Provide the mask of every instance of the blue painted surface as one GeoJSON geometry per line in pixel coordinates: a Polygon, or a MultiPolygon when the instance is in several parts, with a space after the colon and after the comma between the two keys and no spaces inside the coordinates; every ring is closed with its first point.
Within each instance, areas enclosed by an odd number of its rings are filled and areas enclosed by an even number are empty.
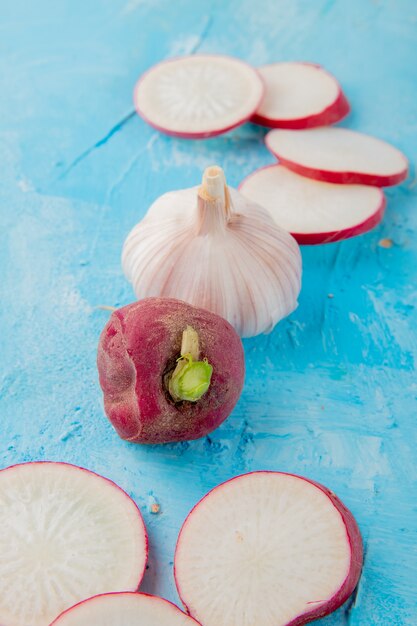
{"type": "Polygon", "coordinates": [[[171,568],[177,531],[190,508],[210,488],[233,475],[253,469],[275,469],[304,474],[331,487],[356,514],[366,543],[365,568],[355,601],[320,623],[329,626],[413,626],[417,623],[416,492],[416,305],[417,229],[415,169],[404,184],[387,192],[389,200],[385,223],[370,234],[344,243],[303,250],[304,280],[299,309],[270,335],[245,341],[248,374],[244,393],[233,415],[209,439],[161,447],[140,447],[120,441],[104,417],[95,366],[96,343],[109,314],[100,305],[124,305],[134,298],[122,274],[119,258],[123,238],[155,197],[168,189],[196,185],[204,167],[215,162],[222,164],[233,186],[252,170],[273,160],[262,144],[263,130],[249,125],[211,141],[195,142],[168,138],[156,133],[132,113],[131,90],[138,75],[152,64],[168,56],[199,51],[231,53],[256,64],[280,60],[306,60],[322,63],[341,80],[354,110],[344,125],[391,140],[413,160],[416,155],[417,101],[417,7],[412,0],[279,1],[273,0],[198,3],[185,0],[28,1],[1,2],[0,61],[3,94],[0,100],[1,314],[1,466],[33,459],[58,459],[84,465],[115,480],[140,503],[150,535],[150,564],[142,589],[177,601],[171,568]],[[389,250],[377,244],[383,237],[394,240],[389,250]],[[162,506],[158,516],[149,511],[154,500],[162,506]]]}

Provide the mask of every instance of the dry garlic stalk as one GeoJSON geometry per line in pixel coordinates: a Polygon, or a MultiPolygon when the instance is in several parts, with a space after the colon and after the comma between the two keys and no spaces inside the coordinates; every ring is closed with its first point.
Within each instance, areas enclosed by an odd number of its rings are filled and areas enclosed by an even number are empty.
{"type": "Polygon", "coordinates": [[[227,319],[241,336],[248,337],[272,330],[276,323],[296,309],[301,277],[301,259],[298,245],[290,235],[276,226],[269,214],[263,208],[242,196],[234,189],[227,187],[223,170],[216,165],[205,169],[201,186],[167,193],[155,201],[142,221],[133,228],[124,245],[122,260],[124,272],[133,285],[138,299],[151,296],[173,297],[207,309],[227,319]]]}

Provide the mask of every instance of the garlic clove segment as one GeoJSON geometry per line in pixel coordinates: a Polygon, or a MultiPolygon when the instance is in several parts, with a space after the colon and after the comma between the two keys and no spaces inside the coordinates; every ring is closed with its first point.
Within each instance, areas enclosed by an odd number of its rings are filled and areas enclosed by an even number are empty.
{"type": "Polygon", "coordinates": [[[267,211],[228,186],[222,169],[216,165],[205,169],[201,186],[167,193],[158,198],[152,205],[143,220],[134,227],[123,245],[122,262],[124,273],[133,286],[138,299],[152,296],[173,297],[212,311],[228,320],[242,337],[248,337],[271,331],[276,324],[295,309],[301,284],[301,258],[298,245],[291,235],[277,226],[267,211]]]}

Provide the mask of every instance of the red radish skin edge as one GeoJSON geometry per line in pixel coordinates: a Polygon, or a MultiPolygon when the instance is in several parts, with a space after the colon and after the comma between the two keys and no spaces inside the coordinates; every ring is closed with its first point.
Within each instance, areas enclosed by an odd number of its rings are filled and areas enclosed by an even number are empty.
{"type": "Polygon", "coordinates": [[[143,527],[145,539],[145,557],[144,566],[137,584],[136,590],[138,590],[143,579],[149,554],[149,541],[147,532],[140,509],[134,500],[119,486],[112,480],[86,468],[69,463],[58,461],[51,461],[35,461],[16,464],[0,469],[0,472],[5,472],[16,468],[22,466],[46,464],[58,465],[75,469],[80,470],[88,474],[92,474],[97,477],[105,481],[115,488],[131,501],[132,501],[138,513],[138,515],[143,527]]]}
{"type": "MultiPolygon", "coordinates": [[[[381,190],[381,198],[380,205],[375,213],[362,222],[346,229],[316,233],[298,233],[292,232],[290,233],[295,239],[299,245],[316,245],[320,244],[333,243],[354,237],[366,233],[379,224],[383,217],[386,206],[386,198],[381,190]]],[[[242,181],[238,187],[239,192],[243,185],[250,177],[258,172],[272,167],[276,167],[276,163],[262,167],[250,174],[242,181]]],[[[279,163],[287,168],[286,163],[280,159],[279,163]]],[[[321,182],[331,182],[326,179],[321,182]]],[[[297,171],[296,173],[301,173],[297,171]]]]}
{"type": "MultiPolygon", "coordinates": [[[[253,113],[239,120],[235,123],[227,127],[210,131],[206,131],[201,133],[189,133],[172,131],[160,126],[149,120],[137,105],[136,100],[136,93],[142,80],[153,70],[160,65],[164,65],[171,62],[180,60],[185,57],[178,56],[160,62],[154,65],[144,72],[135,84],[134,91],[134,104],[136,112],[145,122],[156,130],[166,135],[179,138],[188,139],[205,139],[223,134],[251,120],[253,113]]],[[[206,54],[203,56],[214,57],[220,56],[238,61],[254,70],[263,85],[263,89],[260,97],[254,108],[254,112],[259,107],[264,97],[266,89],[265,82],[257,70],[240,59],[227,55],[213,55],[206,54]]]]}
{"type": "MultiPolygon", "coordinates": [[[[128,597],[138,595],[134,592],[112,592],[104,594],[99,594],[86,599],[76,604],[62,612],[49,626],[59,625],[60,618],[69,613],[74,609],[88,602],[94,598],[106,597],[111,596],[128,596],[128,597]]],[[[152,598],[157,598],[157,600],[167,604],[173,607],[181,612],[181,609],[173,603],[163,598],[158,597],[153,595],[141,592],[140,595],[146,596],[152,598]]],[[[201,624],[195,620],[192,616],[188,616],[194,621],[197,626],[201,626],[201,624]]]]}
{"type": "MultiPolygon", "coordinates": [[[[302,626],[310,622],[330,614],[342,606],[351,595],[356,587],[360,577],[363,563],[363,544],[361,535],[356,521],[352,514],[331,490],[317,482],[302,476],[286,472],[277,472],[265,470],[250,472],[234,477],[215,487],[211,490],[195,505],[187,516],[180,530],[175,551],[175,556],[180,543],[182,532],[197,506],[214,491],[233,481],[252,474],[282,474],[306,481],[320,489],[330,500],[341,516],[344,524],[350,548],[351,554],[356,559],[352,559],[348,574],[337,592],[323,605],[296,617],[284,626],[302,626]]],[[[189,609],[182,597],[176,571],[176,565],[174,556],[174,578],[180,598],[188,614],[190,614],[189,609]]]]}
{"type": "Polygon", "coordinates": [[[408,167],[407,163],[401,172],[390,175],[380,175],[355,172],[340,172],[311,168],[284,158],[277,152],[271,148],[267,135],[265,138],[265,143],[268,150],[278,159],[279,163],[298,174],[311,179],[338,184],[361,184],[378,187],[394,186],[404,181],[408,175],[408,167]]]}
{"type": "MultiPolygon", "coordinates": [[[[354,172],[335,172],[310,168],[288,160],[281,157],[274,152],[280,163],[289,169],[303,176],[325,182],[340,184],[361,184],[378,187],[394,186],[404,181],[408,175],[408,168],[406,167],[403,171],[396,174],[384,176],[354,172]]],[[[266,139],[267,148],[272,151],[266,139]]]]}
{"type": "MultiPolygon", "coordinates": [[[[270,128],[277,128],[298,130],[323,126],[331,125],[342,120],[350,113],[351,109],[350,105],[339,83],[338,83],[338,94],[336,100],[326,108],[319,112],[312,115],[301,118],[285,120],[280,120],[271,118],[255,113],[250,120],[253,123],[270,128]]],[[[330,74],[319,64],[305,62],[302,64],[313,66],[327,74],[337,82],[334,76],[330,74]]]]}
{"type": "Polygon", "coordinates": [[[383,195],[381,199],[381,204],[377,212],[361,223],[344,230],[325,233],[291,233],[300,245],[313,245],[331,243],[345,240],[365,233],[369,231],[379,224],[383,217],[386,205],[386,199],[383,195]]]}
{"type": "Polygon", "coordinates": [[[250,119],[253,123],[270,128],[277,128],[297,130],[312,128],[323,126],[331,125],[344,119],[350,112],[350,106],[347,99],[340,89],[338,96],[335,102],[330,105],[322,111],[316,114],[302,118],[291,120],[275,120],[256,114],[250,119]]]}

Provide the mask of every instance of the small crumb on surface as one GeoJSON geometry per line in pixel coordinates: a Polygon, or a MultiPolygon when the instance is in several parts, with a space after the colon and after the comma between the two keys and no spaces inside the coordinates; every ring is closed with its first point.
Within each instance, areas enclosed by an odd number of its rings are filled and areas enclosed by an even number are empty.
{"type": "Polygon", "coordinates": [[[160,513],[161,512],[161,508],[160,504],[157,500],[153,495],[150,495],[148,501],[148,509],[150,513],[155,515],[160,513]]]}
{"type": "Polygon", "coordinates": [[[330,293],[326,296],[330,299],[333,299],[334,298],[334,294],[332,293],[330,293]]]}
{"type": "Polygon", "coordinates": [[[393,240],[389,238],[383,238],[385,239],[381,239],[378,243],[379,247],[381,247],[387,249],[392,248],[394,244],[393,240]]]}
{"type": "Polygon", "coordinates": [[[95,308],[97,309],[111,311],[115,311],[116,309],[116,307],[108,305],[99,305],[95,308]]]}

